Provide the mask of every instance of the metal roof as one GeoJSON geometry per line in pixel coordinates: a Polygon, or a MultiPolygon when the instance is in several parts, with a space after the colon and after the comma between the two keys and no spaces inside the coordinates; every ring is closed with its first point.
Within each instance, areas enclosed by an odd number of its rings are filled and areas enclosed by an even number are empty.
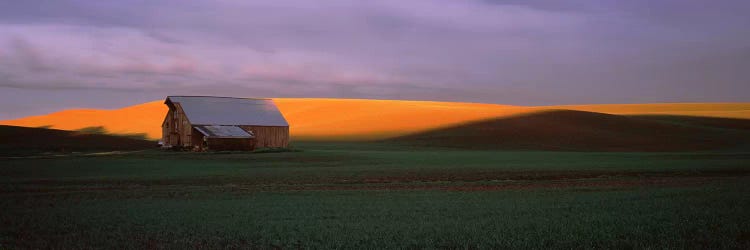
{"type": "Polygon", "coordinates": [[[194,128],[205,136],[211,138],[252,138],[254,137],[251,132],[248,132],[237,126],[232,126],[210,125],[195,125],[194,128]]]}
{"type": "Polygon", "coordinates": [[[272,100],[268,99],[254,99],[223,97],[197,96],[168,96],[166,102],[179,103],[191,124],[196,125],[245,125],[268,126],[289,126],[287,122],[272,100]]]}

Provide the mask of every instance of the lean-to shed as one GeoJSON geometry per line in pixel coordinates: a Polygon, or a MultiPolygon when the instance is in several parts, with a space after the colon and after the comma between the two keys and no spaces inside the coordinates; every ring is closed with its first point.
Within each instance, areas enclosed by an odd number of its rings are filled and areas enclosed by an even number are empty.
{"type": "Polygon", "coordinates": [[[168,96],[164,103],[170,108],[162,124],[162,141],[166,146],[189,147],[214,150],[252,150],[256,148],[284,148],[288,146],[289,140],[289,125],[272,100],[268,99],[260,99],[204,96],[168,96]]]}

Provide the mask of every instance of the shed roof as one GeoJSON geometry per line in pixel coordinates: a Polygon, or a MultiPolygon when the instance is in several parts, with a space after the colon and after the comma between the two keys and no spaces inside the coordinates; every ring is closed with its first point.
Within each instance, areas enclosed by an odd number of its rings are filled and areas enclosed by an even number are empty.
{"type": "Polygon", "coordinates": [[[237,126],[232,126],[210,125],[197,125],[192,127],[196,128],[195,129],[205,136],[211,138],[252,138],[254,137],[250,131],[250,133],[237,126]]]}
{"type": "Polygon", "coordinates": [[[268,99],[258,99],[203,96],[168,96],[165,102],[179,103],[191,124],[196,125],[245,125],[268,126],[288,126],[287,122],[272,100],[268,99]]]}

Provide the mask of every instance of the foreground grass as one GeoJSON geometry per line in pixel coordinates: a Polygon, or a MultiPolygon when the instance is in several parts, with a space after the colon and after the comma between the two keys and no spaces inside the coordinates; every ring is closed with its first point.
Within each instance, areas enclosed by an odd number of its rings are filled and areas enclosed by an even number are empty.
{"type": "Polygon", "coordinates": [[[0,248],[279,248],[688,248],[726,248],[747,249],[750,245],[750,193],[748,169],[749,154],[740,152],[664,153],[596,153],[472,151],[412,148],[380,144],[301,144],[298,152],[253,154],[241,153],[179,153],[152,151],[128,154],[0,159],[0,248]]]}
{"type": "Polygon", "coordinates": [[[531,248],[750,248],[750,217],[747,178],[721,184],[699,187],[665,188],[639,188],[623,190],[556,189],[478,192],[393,191],[334,191],[266,192],[239,194],[195,192],[173,197],[149,197],[127,198],[102,192],[80,196],[58,196],[4,197],[2,201],[3,247],[43,248],[64,246],[68,248],[145,248],[157,246],[175,248],[271,248],[275,247],[292,248],[531,248]]]}

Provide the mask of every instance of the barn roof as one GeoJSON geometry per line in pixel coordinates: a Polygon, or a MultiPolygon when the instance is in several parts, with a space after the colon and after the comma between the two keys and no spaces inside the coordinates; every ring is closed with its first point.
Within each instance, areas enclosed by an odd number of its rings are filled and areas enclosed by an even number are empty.
{"type": "Polygon", "coordinates": [[[168,96],[165,102],[179,103],[191,124],[196,125],[245,125],[268,126],[287,126],[289,125],[272,100],[268,99],[257,99],[222,97],[200,96],[168,96]]]}

